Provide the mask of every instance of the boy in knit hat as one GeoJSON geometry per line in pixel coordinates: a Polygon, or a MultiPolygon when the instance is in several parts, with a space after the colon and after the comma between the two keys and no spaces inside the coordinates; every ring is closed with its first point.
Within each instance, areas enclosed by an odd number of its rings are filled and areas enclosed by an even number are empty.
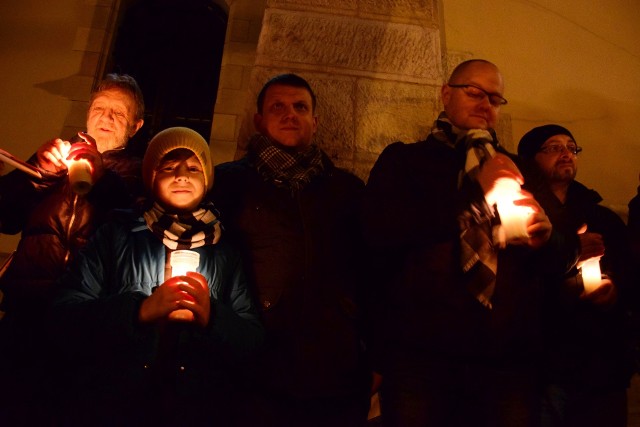
{"type": "Polygon", "coordinates": [[[213,171],[209,147],[200,135],[188,128],[169,128],[159,133],[151,140],[143,161],[143,179],[149,197],[139,213],[123,215],[99,229],[62,281],[64,289],[54,305],[52,337],[66,350],[74,352],[71,376],[75,387],[64,399],[69,403],[63,423],[80,425],[228,425],[237,381],[240,360],[258,346],[262,339],[262,329],[247,288],[239,257],[221,238],[221,228],[212,206],[201,203],[205,194],[212,186],[213,171]],[[176,250],[188,249],[199,254],[199,266],[194,270],[172,278],[171,259],[176,250]]]}

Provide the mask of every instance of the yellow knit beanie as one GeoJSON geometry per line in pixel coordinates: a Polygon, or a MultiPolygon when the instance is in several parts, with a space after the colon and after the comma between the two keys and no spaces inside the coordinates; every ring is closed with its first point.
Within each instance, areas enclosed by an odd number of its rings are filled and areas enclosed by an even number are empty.
{"type": "Polygon", "coordinates": [[[182,148],[192,151],[196,156],[202,165],[204,176],[206,189],[210,190],[213,184],[213,168],[210,149],[207,143],[201,135],[195,131],[191,129],[183,127],[172,127],[164,130],[155,135],[149,143],[144,156],[142,167],[142,174],[145,187],[149,191],[153,191],[153,186],[156,174],[156,170],[163,157],[173,150],[182,148]]]}

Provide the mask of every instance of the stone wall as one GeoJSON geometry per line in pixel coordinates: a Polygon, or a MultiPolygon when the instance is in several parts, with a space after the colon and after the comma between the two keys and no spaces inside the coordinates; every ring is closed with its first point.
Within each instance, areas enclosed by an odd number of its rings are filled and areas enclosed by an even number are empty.
{"type": "MultiPolygon", "coordinates": [[[[252,119],[257,94],[266,80],[279,73],[294,72],[309,80],[318,97],[319,129],[315,139],[338,165],[354,172],[365,179],[372,164],[385,146],[396,140],[411,142],[424,137],[439,109],[438,92],[442,82],[443,70],[439,12],[436,0],[267,0],[254,62],[251,66],[243,112],[237,116],[238,124],[236,159],[245,153],[247,139],[254,131],[252,119]]],[[[214,131],[222,120],[214,115],[214,131]]],[[[217,105],[216,114],[221,111],[217,105]]]]}

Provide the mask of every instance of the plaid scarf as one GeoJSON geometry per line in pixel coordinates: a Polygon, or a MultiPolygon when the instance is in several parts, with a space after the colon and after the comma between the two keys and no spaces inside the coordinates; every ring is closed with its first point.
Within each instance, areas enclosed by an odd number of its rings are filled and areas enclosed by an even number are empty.
{"type": "MultiPolygon", "coordinates": [[[[483,198],[479,201],[473,202],[458,216],[460,231],[461,255],[461,267],[465,275],[465,280],[468,290],[488,309],[492,308],[491,299],[495,289],[497,270],[497,251],[494,245],[494,234],[499,226],[498,218],[493,207],[489,206],[483,198]]],[[[432,134],[437,140],[444,142],[452,147],[466,151],[465,169],[461,171],[458,182],[459,189],[465,189],[477,180],[478,171],[483,162],[495,155],[494,143],[495,137],[493,130],[488,131],[477,129],[465,131],[454,127],[443,111],[433,125],[432,134]]]]}
{"type": "Polygon", "coordinates": [[[171,214],[167,213],[155,202],[151,208],[143,214],[147,226],[163,243],[167,247],[171,250],[196,248],[210,244],[215,244],[219,241],[222,231],[221,225],[214,212],[213,203],[203,204],[200,208],[193,212],[185,214],[171,214]]]}
{"type": "Polygon", "coordinates": [[[266,181],[271,182],[278,187],[289,188],[293,194],[300,191],[316,176],[322,173],[324,169],[321,150],[315,145],[309,146],[306,150],[299,152],[286,150],[276,145],[266,136],[256,133],[249,141],[253,162],[258,172],[266,181]]]}

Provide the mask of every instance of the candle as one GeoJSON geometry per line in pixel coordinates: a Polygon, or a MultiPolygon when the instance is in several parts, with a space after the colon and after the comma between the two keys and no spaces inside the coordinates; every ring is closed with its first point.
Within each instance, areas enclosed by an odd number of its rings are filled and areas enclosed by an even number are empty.
{"type": "Polygon", "coordinates": [[[527,231],[527,221],[533,210],[527,206],[519,206],[514,204],[514,201],[522,198],[521,188],[519,183],[513,179],[503,178],[497,179],[492,190],[486,197],[487,201],[490,205],[497,205],[497,209],[500,217],[501,225],[499,232],[499,243],[504,246],[504,244],[520,241],[527,241],[529,237],[527,231]]]}
{"type": "Polygon", "coordinates": [[[593,257],[595,258],[590,258],[583,262],[580,268],[582,273],[583,285],[585,292],[589,293],[593,291],[600,286],[602,278],[601,274],[600,263],[600,257],[593,257]]]}
{"type": "Polygon", "coordinates": [[[91,189],[93,184],[91,170],[91,165],[87,159],[79,159],[77,160],[72,160],[69,165],[69,181],[72,189],[76,194],[83,195],[88,193],[91,189]]]}
{"type": "MultiPolygon", "coordinates": [[[[199,264],[199,260],[200,256],[198,252],[187,250],[176,250],[171,253],[170,263],[172,270],[172,277],[181,276],[185,276],[188,271],[195,272],[199,264]]],[[[179,309],[169,313],[169,319],[183,321],[194,321],[194,314],[188,309],[179,309]]]]}
{"type": "Polygon", "coordinates": [[[170,263],[172,268],[172,277],[180,276],[184,276],[189,271],[195,272],[199,264],[199,260],[200,256],[198,252],[193,251],[189,250],[176,250],[171,253],[170,263]]]}

